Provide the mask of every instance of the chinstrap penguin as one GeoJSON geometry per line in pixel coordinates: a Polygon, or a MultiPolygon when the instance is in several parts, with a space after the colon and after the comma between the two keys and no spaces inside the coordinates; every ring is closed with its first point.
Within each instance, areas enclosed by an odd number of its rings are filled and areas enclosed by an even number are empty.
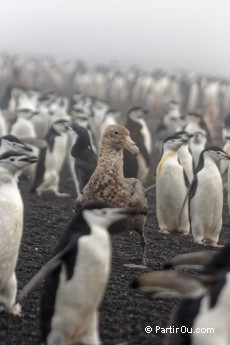
{"type": "Polygon", "coordinates": [[[16,315],[20,314],[20,304],[15,304],[17,289],[17,280],[15,272],[23,228],[23,203],[17,183],[17,173],[27,166],[37,161],[36,157],[13,151],[7,151],[0,156],[0,236],[1,240],[0,243],[0,302],[6,311],[16,315]]]}
{"type": "Polygon", "coordinates": [[[46,276],[41,298],[41,326],[42,340],[48,345],[60,345],[83,344],[100,345],[98,308],[102,299],[110,273],[111,263],[111,243],[108,229],[111,224],[138,213],[139,211],[134,208],[114,208],[108,203],[97,202],[91,203],[82,208],[81,212],[75,216],[69,225],[63,237],[55,249],[52,259],[44,266],[19,295],[19,301],[36,285],[39,280],[46,276]]]}

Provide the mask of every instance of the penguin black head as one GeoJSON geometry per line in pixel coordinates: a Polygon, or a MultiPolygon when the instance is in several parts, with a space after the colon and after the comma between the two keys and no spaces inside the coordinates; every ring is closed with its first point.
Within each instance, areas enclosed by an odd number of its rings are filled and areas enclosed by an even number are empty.
{"type": "Polygon", "coordinates": [[[31,156],[15,151],[7,151],[0,156],[0,168],[2,167],[6,169],[9,172],[14,174],[18,171],[31,164],[37,162],[37,157],[33,156],[31,156]]]}
{"type": "Polygon", "coordinates": [[[30,119],[33,115],[33,111],[31,109],[27,108],[22,108],[24,109],[19,109],[17,112],[17,117],[20,118],[30,119]]]}
{"type": "Polygon", "coordinates": [[[73,142],[74,147],[71,151],[72,155],[75,151],[76,154],[78,154],[79,150],[82,150],[86,148],[86,147],[91,148],[91,146],[90,137],[88,132],[87,129],[81,126],[76,123],[72,123],[68,128],[69,133],[71,138],[72,144],[73,142]],[[73,150],[74,148],[74,152],[73,150]]]}
{"type": "Polygon", "coordinates": [[[68,128],[68,129],[70,133],[75,133],[79,136],[81,136],[81,137],[86,135],[86,132],[88,135],[88,131],[83,127],[76,123],[71,123],[69,127],[68,128]]]}
{"type": "Polygon", "coordinates": [[[198,113],[194,112],[190,112],[192,113],[188,113],[186,117],[186,118],[190,123],[190,121],[200,123],[202,121],[203,121],[202,115],[198,113]]]}
{"type": "Polygon", "coordinates": [[[128,111],[127,116],[129,118],[135,120],[141,119],[146,115],[148,114],[148,110],[145,110],[140,107],[136,107],[138,106],[132,108],[128,111]]]}
{"type": "Polygon", "coordinates": [[[176,135],[179,137],[183,138],[185,141],[186,142],[187,142],[195,135],[192,133],[188,133],[188,132],[184,130],[179,130],[181,131],[176,131],[175,134],[176,135]]]}
{"type": "Polygon", "coordinates": [[[163,146],[163,150],[166,149],[173,151],[177,151],[180,147],[188,142],[190,138],[187,134],[183,132],[178,134],[176,133],[173,135],[164,140],[163,146]]]}
{"type": "Polygon", "coordinates": [[[114,224],[114,223],[126,218],[130,216],[132,216],[143,212],[133,208],[121,208],[115,207],[111,204],[110,203],[98,202],[92,202],[87,205],[82,209],[81,213],[83,217],[89,225],[90,227],[94,225],[99,225],[103,227],[108,229],[110,225],[114,224]]]}
{"type": "Polygon", "coordinates": [[[31,152],[32,150],[31,148],[24,143],[20,139],[13,135],[9,134],[8,135],[2,136],[0,139],[0,145],[3,150],[4,148],[4,151],[14,150],[20,152],[27,151],[31,152]]]}
{"type": "Polygon", "coordinates": [[[70,123],[68,120],[64,119],[60,119],[52,123],[52,127],[56,132],[60,134],[64,132],[66,132],[66,130],[67,130],[70,123]]]}
{"type": "Polygon", "coordinates": [[[210,146],[202,151],[201,154],[204,158],[207,156],[211,158],[216,162],[218,162],[220,160],[230,160],[230,155],[229,155],[221,148],[217,146],[210,146]]]}

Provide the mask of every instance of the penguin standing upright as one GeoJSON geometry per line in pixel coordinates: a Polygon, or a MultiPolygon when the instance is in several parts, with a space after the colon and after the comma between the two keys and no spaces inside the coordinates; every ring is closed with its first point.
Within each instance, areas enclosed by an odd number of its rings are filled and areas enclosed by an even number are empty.
{"type": "Polygon", "coordinates": [[[179,134],[180,135],[175,134],[164,141],[162,157],[157,167],[156,180],[156,204],[157,218],[161,233],[168,234],[175,229],[185,235],[189,234],[189,228],[188,207],[186,203],[180,218],[180,213],[187,191],[188,182],[183,168],[178,159],[178,151],[183,144],[188,142],[189,138],[179,134]]]}
{"type": "Polygon", "coordinates": [[[20,315],[20,305],[16,304],[17,280],[15,273],[23,227],[23,203],[17,183],[17,173],[27,166],[37,161],[36,157],[13,151],[7,151],[0,156],[0,240],[0,302],[6,311],[15,315],[20,315]]]}
{"type": "Polygon", "coordinates": [[[191,139],[189,143],[189,147],[192,154],[194,166],[194,171],[198,165],[200,154],[205,148],[207,141],[206,135],[204,133],[197,131],[196,131],[191,139]]]}
{"type": "Polygon", "coordinates": [[[97,165],[97,156],[93,150],[91,144],[89,135],[87,129],[84,128],[73,122],[69,128],[71,139],[71,145],[69,154],[69,158],[71,173],[74,180],[77,196],[81,193],[84,187],[88,182],[97,165]]]}
{"type": "Polygon", "coordinates": [[[180,135],[185,137],[185,140],[189,140],[185,143],[179,148],[178,153],[178,157],[179,161],[182,166],[184,170],[189,183],[190,185],[193,179],[193,174],[194,166],[192,154],[190,150],[189,143],[190,145],[190,140],[193,136],[193,134],[189,134],[188,132],[181,130],[183,131],[176,132],[177,135],[180,135]]]}
{"type": "Polygon", "coordinates": [[[121,220],[138,213],[135,208],[111,208],[108,203],[94,202],[84,206],[78,215],[74,217],[63,237],[57,246],[53,257],[37,274],[22,291],[19,295],[19,302],[23,296],[43,277],[44,271],[47,276],[44,284],[41,301],[41,326],[42,340],[48,345],[66,345],[83,344],[100,345],[98,308],[103,296],[110,273],[111,261],[111,243],[108,228],[114,223],[121,220]]]}
{"type": "Polygon", "coordinates": [[[57,196],[68,196],[68,194],[59,192],[60,172],[63,166],[64,162],[66,158],[67,140],[67,127],[69,123],[66,119],[55,121],[51,126],[46,139],[47,143],[47,146],[41,149],[38,161],[34,183],[31,189],[31,193],[36,191],[40,197],[45,191],[52,191],[57,196]]]}
{"type": "Polygon", "coordinates": [[[218,242],[222,224],[223,198],[223,187],[220,172],[217,166],[220,160],[229,160],[230,156],[220,148],[215,146],[212,146],[202,151],[193,181],[190,187],[188,196],[189,198],[190,220],[193,238],[195,243],[204,244],[204,240],[210,240],[213,247],[218,247],[218,242]]]}
{"type": "Polygon", "coordinates": [[[137,158],[133,157],[129,152],[124,152],[124,176],[128,178],[133,177],[143,180],[147,176],[149,172],[150,166],[150,159],[152,151],[152,140],[150,131],[144,117],[148,112],[138,107],[130,109],[127,115],[127,120],[125,126],[129,131],[131,136],[136,143],[139,149],[139,154],[137,158]]]}
{"type": "MultiPolygon", "coordinates": [[[[35,129],[33,124],[31,121],[31,119],[34,113],[31,109],[21,109],[17,111],[17,119],[15,123],[12,126],[10,133],[23,140],[25,139],[23,138],[30,138],[35,141],[37,137],[35,129]]],[[[23,170],[22,175],[23,176],[32,180],[33,180],[35,173],[36,169],[36,165],[31,165],[29,166],[23,170]]],[[[33,155],[38,156],[39,152],[38,148],[34,145],[32,143],[31,147],[33,151],[33,155]]]]}

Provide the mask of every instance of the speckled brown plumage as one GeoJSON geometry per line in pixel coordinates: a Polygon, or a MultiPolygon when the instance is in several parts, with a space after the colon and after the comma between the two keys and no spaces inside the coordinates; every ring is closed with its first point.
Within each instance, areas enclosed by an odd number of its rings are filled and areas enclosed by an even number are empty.
{"type": "MultiPolygon", "coordinates": [[[[139,151],[136,145],[131,139],[129,135],[129,131],[123,126],[117,124],[111,125],[106,128],[100,139],[98,163],[96,168],[88,183],[85,187],[81,195],[76,199],[75,206],[76,213],[87,203],[93,201],[104,201],[111,202],[114,206],[123,207],[134,207],[143,212],[147,213],[147,201],[145,197],[144,190],[139,180],[134,178],[126,179],[124,178],[123,169],[123,149],[129,150],[132,154],[137,155],[139,151]]],[[[142,262],[145,263],[146,241],[144,233],[144,227],[146,219],[146,214],[140,214],[127,221],[125,220],[114,226],[110,230],[112,234],[125,231],[137,231],[141,236],[141,242],[143,249],[143,257],[142,262]]]]}

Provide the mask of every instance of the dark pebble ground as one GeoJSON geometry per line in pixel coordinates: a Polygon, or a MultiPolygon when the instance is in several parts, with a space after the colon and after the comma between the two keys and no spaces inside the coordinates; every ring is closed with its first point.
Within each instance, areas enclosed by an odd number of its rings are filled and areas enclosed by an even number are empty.
{"type": "MultiPolygon", "coordinates": [[[[137,233],[115,235],[112,240],[113,250],[112,270],[108,286],[100,310],[100,332],[103,345],[111,345],[127,343],[129,345],[162,345],[164,334],[156,334],[153,330],[152,334],[146,334],[144,329],[148,325],[154,329],[156,325],[166,327],[173,309],[179,301],[175,299],[154,299],[128,287],[133,278],[146,271],[159,270],[165,262],[176,254],[195,251],[204,249],[193,243],[192,236],[184,237],[178,234],[174,234],[167,237],[158,233],[158,229],[155,211],[155,190],[151,189],[147,194],[149,210],[146,228],[146,233],[148,240],[148,253],[147,258],[148,270],[123,267],[125,263],[135,263],[142,256],[137,233]]],[[[17,269],[19,291],[25,284],[42,266],[48,259],[55,245],[65,229],[67,224],[73,215],[74,188],[72,181],[65,172],[62,177],[62,190],[71,194],[71,198],[57,198],[49,193],[39,198],[29,192],[28,182],[21,180],[20,185],[25,207],[25,222],[22,242],[17,269]]],[[[19,318],[3,313],[0,316],[0,345],[36,345],[40,344],[39,333],[39,298],[42,285],[40,283],[35,290],[28,295],[22,304],[23,317],[19,318]]],[[[229,219],[227,206],[225,204],[223,227],[220,238],[220,243],[226,243],[229,239],[229,219]]]]}

